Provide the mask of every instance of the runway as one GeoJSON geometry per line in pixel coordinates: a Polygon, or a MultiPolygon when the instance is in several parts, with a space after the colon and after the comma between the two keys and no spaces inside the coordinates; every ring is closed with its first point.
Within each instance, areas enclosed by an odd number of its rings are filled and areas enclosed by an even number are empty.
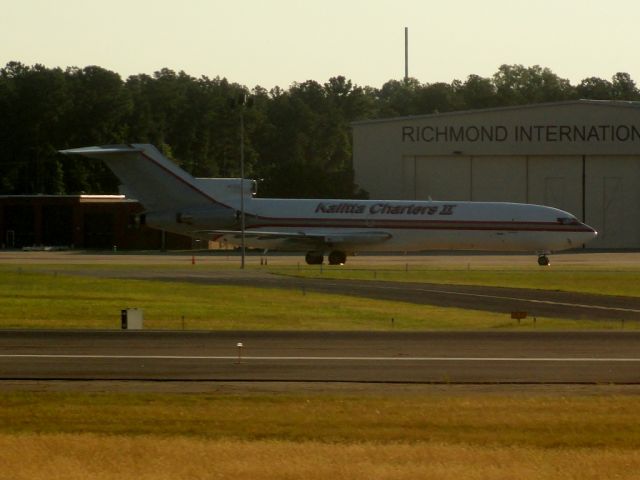
{"type": "Polygon", "coordinates": [[[0,335],[0,380],[111,380],[274,382],[341,382],[475,384],[640,384],[640,332],[220,332],[180,332],[2,331],[0,335]]]}

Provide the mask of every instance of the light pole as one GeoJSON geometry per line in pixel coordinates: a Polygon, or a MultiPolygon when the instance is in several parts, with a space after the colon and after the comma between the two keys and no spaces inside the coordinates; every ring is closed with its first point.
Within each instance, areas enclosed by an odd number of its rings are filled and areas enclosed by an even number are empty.
{"type": "Polygon", "coordinates": [[[246,100],[246,96],[244,93],[239,96],[240,114],[240,181],[240,209],[241,231],[241,269],[245,269],[245,221],[244,198],[244,111],[246,100]]]}

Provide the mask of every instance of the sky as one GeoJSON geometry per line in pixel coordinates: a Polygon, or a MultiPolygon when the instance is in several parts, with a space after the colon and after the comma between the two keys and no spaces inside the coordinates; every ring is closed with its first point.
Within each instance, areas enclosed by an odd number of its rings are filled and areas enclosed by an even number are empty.
{"type": "Polygon", "coordinates": [[[222,77],[250,88],[255,86],[288,88],[292,83],[313,80],[323,83],[339,74],[362,86],[380,87],[387,81],[404,77],[404,27],[409,28],[409,75],[424,83],[463,81],[471,74],[490,77],[503,64],[541,65],[575,84],[590,76],[609,79],[617,72],[627,72],[640,84],[640,27],[640,1],[634,0],[330,0],[315,1],[285,0],[0,0],[0,66],[10,61],[56,67],[97,65],[119,73],[123,78],[140,73],[150,74],[165,67],[194,76],[222,77]]]}

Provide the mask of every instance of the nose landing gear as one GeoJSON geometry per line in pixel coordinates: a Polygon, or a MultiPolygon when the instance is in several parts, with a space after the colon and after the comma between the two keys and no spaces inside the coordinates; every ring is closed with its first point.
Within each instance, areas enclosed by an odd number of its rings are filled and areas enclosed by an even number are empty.
{"type": "Polygon", "coordinates": [[[541,266],[549,266],[550,264],[549,258],[545,255],[543,254],[538,256],[538,264],[541,266]]]}

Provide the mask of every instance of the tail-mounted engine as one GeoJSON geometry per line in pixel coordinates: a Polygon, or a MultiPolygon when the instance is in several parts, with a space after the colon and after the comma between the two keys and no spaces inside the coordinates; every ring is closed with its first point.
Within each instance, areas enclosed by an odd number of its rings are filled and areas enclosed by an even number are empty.
{"type": "Polygon", "coordinates": [[[182,209],[178,211],[146,212],[144,216],[146,225],[156,228],[172,231],[177,229],[182,231],[187,230],[209,230],[234,228],[236,223],[235,212],[233,209],[217,204],[213,204],[206,206],[182,209]]]}

